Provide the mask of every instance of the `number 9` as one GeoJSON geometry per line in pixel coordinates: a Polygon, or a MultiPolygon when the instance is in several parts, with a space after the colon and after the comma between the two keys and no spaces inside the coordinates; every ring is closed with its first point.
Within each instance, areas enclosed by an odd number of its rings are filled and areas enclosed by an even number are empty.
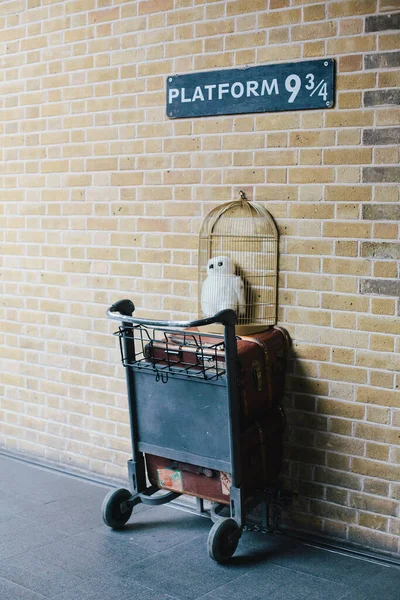
{"type": "Polygon", "coordinates": [[[299,91],[301,86],[301,80],[299,76],[294,74],[291,74],[286,78],[285,83],[285,87],[288,92],[291,92],[291,95],[288,100],[289,103],[293,103],[298,94],[299,91]]]}

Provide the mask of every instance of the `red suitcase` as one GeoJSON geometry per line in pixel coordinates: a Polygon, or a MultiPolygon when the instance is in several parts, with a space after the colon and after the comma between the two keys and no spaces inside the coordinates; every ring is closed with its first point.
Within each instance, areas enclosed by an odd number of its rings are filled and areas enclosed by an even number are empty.
{"type": "MultiPolygon", "coordinates": [[[[256,418],[261,418],[264,413],[277,403],[282,396],[284,391],[285,361],[286,351],[289,345],[289,336],[283,328],[272,327],[264,331],[247,336],[237,336],[238,368],[238,377],[241,396],[241,420],[243,428],[247,426],[256,418]]],[[[202,334],[194,330],[181,333],[168,335],[165,339],[147,344],[145,348],[146,359],[163,364],[169,364],[175,368],[183,368],[200,369],[210,363],[217,363],[218,367],[223,368],[225,359],[222,338],[213,336],[203,336],[208,341],[205,349],[200,338],[202,334]]]]}
{"type": "MultiPolygon", "coordinates": [[[[284,424],[282,411],[276,406],[266,414],[266,418],[255,423],[241,434],[241,453],[242,487],[246,497],[275,483],[279,473],[282,453],[282,435],[284,424]]],[[[146,454],[147,473],[151,484],[163,489],[174,491],[203,498],[220,503],[229,504],[230,496],[231,474],[209,469],[152,455],[146,454]]]]}

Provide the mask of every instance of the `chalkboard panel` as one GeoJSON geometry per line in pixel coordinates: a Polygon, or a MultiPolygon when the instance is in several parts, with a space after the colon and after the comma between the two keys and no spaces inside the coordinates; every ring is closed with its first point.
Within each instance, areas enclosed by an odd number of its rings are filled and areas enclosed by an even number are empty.
{"type": "Polygon", "coordinates": [[[167,77],[167,116],[171,118],[193,117],[230,114],[330,108],[334,106],[334,86],[335,64],[333,59],[318,60],[257,66],[244,69],[219,70],[173,76],[167,77]]]}

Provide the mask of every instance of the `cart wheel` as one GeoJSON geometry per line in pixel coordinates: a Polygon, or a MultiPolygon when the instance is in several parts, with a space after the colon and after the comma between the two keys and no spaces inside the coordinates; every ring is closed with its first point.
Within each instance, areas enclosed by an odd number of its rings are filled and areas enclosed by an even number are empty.
{"type": "Polygon", "coordinates": [[[102,506],[102,515],[104,523],[111,528],[116,529],[122,529],[129,519],[132,513],[133,505],[128,501],[132,499],[131,493],[126,489],[123,488],[115,490],[111,490],[104,499],[102,506]]]}
{"type": "Polygon", "coordinates": [[[212,559],[219,563],[225,563],[231,558],[236,550],[240,536],[238,533],[239,528],[235,520],[231,518],[222,518],[215,523],[211,529],[209,534],[207,544],[209,555],[212,559]],[[236,534],[232,538],[232,534],[236,534]]]}

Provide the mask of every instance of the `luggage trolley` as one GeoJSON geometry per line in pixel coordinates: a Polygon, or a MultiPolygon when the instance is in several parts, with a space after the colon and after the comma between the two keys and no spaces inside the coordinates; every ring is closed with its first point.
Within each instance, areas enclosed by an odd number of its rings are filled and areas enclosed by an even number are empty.
{"type": "MultiPolygon", "coordinates": [[[[145,455],[152,455],[195,466],[211,478],[215,471],[231,475],[226,504],[213,505],[210,516],[214,522],[208,537],[208,549],[210,557],[220,563],[228,561],[235,552],[243,530],[250,527],[246,521],[246,512],[264,500],[263,524],[271,521],[267,513],[267,495],[271,504],[271,489],[264,491],[264,496],[244,497],[241,472],[240,398],[236,368],[237,356],[237,344],[235,332],[236,313],[229,309],[221,311],[214,316],[193,321],[160,321],[133,317],[135,308],[131,300],[122,300],[108,308],[107,317],[121,323],[118,333],[122,359],[126,371],[132,450],[132,458],[128,462],[130,489],[112,490],[104,500],[102,510],[104,523],[114,529],[124,528],[136,504],[160,505],[175,500],[183,491],[160,491],[161,485],[148,485],[146,478],[145,455]],[[196,328],[220,322],[224,328],[223,337],[203,333],[196,328]],[[183,349],[188,347],[192,349],[189,360],[183,349]],[[228,509],[229,516],[221,517],[223,508],[228,509]],[[162,345],[163,353],[156,351],[162,345]]],[[[274,499],[279,492],[277,488],[272,490],[274,499]]],[[[203,499],[198,504],[203,512],[203,499]]]]}

